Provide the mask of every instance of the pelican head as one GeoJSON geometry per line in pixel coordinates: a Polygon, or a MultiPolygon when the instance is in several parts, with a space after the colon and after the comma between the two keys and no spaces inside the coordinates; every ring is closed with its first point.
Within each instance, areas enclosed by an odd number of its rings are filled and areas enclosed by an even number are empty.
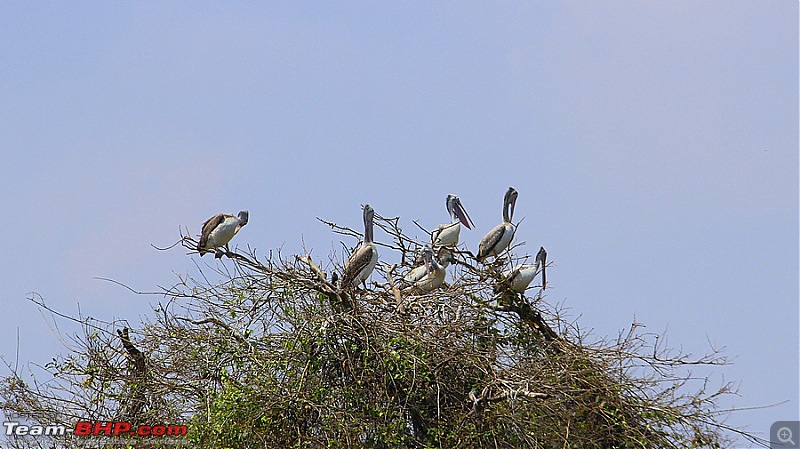
{"type": "Polygon", "coordinates": [[[373,241],[374,209],[368,204],[364,206],[363,213],[363,217],[365,229],[364,236],[364,243],[372,243],[373,241]]]}
{"type": "Polygon", "coordinates": [[[426,245],[425,246],[422,252],[422,257],[424,264],[426,268],[426,273],[429,273],[436,269],[437,269],[436,262],[433,257],[433,251],[430,246],[426,245]]]}
{"type": "Polygon", "coordinates": [[[540,264],[541,267],[544,267],[546,264],[547,253],[545,249],[541,246],[540,249],[537,254],[536,259],[536,263],[540,264]]]}
{"type": "Polygon", "coordinates": [[[240,227],[244,226],[248,223],[249,219],[249,211],[245,210],[243,210],[238,213],[239,225],[240,227]]]}
{"type": "Polygon", "coordinates": [[[455,254],[451,251],[446,248],[441,248],[438,252],[437,259],[439,263],[442,267],[446,267],[450,264],[456,262],[455,254]]]}
{"type": "Polygon", "coordinates": [[[504,222],[509,223],[512,221],[516,202],[518,196],[518,192],[512,187],[509,187],[505,195],[504,199],[503,214],[503,218],[504,222]]]}
{"type": "Polygon", "coordinates": [[[461,203],[459,197],[453,194],[448,194],[446,201],[446,207],[451,216],[452,223],[459,221],[470,230],[474,225],[474,224],[461,203]]]}
{"type": "Polygon", "coordinates": [[[425,245],[422,253],[422,257],[428,272],[442,270],[452,263],[456,262],[454,253],[446,248],[440,248],[436,254],[429,245],[425,245]]]}

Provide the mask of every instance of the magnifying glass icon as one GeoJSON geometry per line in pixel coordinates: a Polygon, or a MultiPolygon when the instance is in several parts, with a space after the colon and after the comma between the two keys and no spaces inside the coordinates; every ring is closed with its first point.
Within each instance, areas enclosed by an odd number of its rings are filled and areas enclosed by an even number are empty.
{"type": "Polygon", "coordinates": [[[784,444],[788,443],[795,447],[795,443],[793,440],[793,435],[791,430],[787,427],[781,427],[776,434],[777,438],[780,442],[784,444]]]}

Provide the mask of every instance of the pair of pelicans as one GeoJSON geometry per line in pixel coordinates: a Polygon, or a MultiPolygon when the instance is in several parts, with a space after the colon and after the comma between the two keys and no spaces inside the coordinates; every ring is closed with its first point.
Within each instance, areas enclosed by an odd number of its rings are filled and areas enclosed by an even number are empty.
{"type": "MultiPolygon", "coordinates": [[[[431,234],[432,245],[425,245],[422,254],[424,265],[414,268],[399,281],[399,288],[407,292],[418,293],[427,293],[440,287],[444,281],[446,267],[456,260],[451,250],[458,244],[461,224],[472,230],[474,224],[456,195],[450,194],[446,200],[446,206],[451,218],[451,222],[437,226],[431,234]]],[[[351,255],[345,264],[340,284],[341,288],[349,288],[366,282],[377,264],[378,258],[378,251],[373,239],[374,209],[366,204],[363,210],[364,236],[359,248],[351,255]]],[[[201,256],[215,249],[215,257],[219,258],[226,253],[219,249],[225,247],[237,232],[248,223],[249,215],[248,211],[241,211],[238,215],[218,214],[203,223],[202,231],[197,249],[201,256]]],[[[503,212],[503,222],[497,225],[481,239],[476,259],[481,262],[492,256],[497,257],[508,248],[514,236],[515,228],[512,222],[518,192],[510,186],[504,197],[503,212]]],[[[503,273],[509,287],[516,292],[523,293],[538,273],[542,272],[542,288],[546,287],[545,267],[546,263],[546,251],[541,247],[533,264],[521,264],[503,273]]]]}

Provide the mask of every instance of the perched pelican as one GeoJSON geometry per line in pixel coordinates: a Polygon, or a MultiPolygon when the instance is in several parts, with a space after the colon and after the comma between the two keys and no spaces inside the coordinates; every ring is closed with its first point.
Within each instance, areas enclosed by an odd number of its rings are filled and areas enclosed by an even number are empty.
{"type": "Polygon", "coordinates": [[[423,262],[422,265],[416,267],[411,270],[401,279],[396,282],[396,284],[401,290],[409,287],[426,276],[430,268],[430,264],[433,257],[433,252],[429,245],[425,245],[421,255],[421,258],[423,262]]]}
{"type": "MultiPolygon", "coordinates": [[[[248,223],[249,213],[246,209],[239,212],[238,216],[234,216],[229,214],[217,214],[212,217],[203,223],[200,239],[197,248],[201,256],[210,251],[224,246],[226,248],[231,239],[237,234],[240,229],[248,223]]],[[[221,258],[224,253],[221,251],[216,251],[215,258],[221,258]]]]}
{"type": "Polygon", "coordinates": [[[376,265],[378,260],[378,252],[376,246],[373,242],[373,234],[374,212],[373,208],[366,204],[363,211],[364,229],[364,238],[360,246],[350,257],[347,261],[344,268],[341,283],[341,288],[348,288],[360,282],[365,282],[369,277],[376,265]]]}
{"type": "Polygon", "coordinates": [[[518,192],[510,186],[504,197],[503,216],[503,222],[495,227],[487,234],[482,239],[479,244],[479,249],[477,257],[478,261],[483,261],[490,256],[497,256],[508,247],[514,236],[515,229],[511,221],[513,217],[515,205],[518,196],[518,192]]]}
{"type": "Polygon", "coordinates": [[[503,274],[511,289],[519,293],[524,293],[534,278],[541,272],[542,274],[542,288],[545,289],[545,279],[546,252],[542,246],[536,256],[535,264],[522,264],[510,270],[505,271],[503,274]]]}
{"type": "Polygon", "coordinates": [[[400,287],[404,292],[423,293],[430,292],[438,288],[443,284],[446,274],[446,268],[454,259],[452,253],[446,249],[442,249],[439,254],[439,261],[435,257],[432,249],[427,244],[423,251],[423,255],[424,265],[415,268],[408,273],[400,282],[400,287]]]}
{"type": "Polygon", "coordinates": [[[446,206],[451,218],[451,222],[447,224],[441,224],[435,228],[432,234],[432,240],[434,247],[449,246],[455,246],[458,244],[461,224],[463,223],[468,229],[472,229],[474,224],[461,203],[459,198],[453,194],[449,194],[446,199],[446,206]]]}

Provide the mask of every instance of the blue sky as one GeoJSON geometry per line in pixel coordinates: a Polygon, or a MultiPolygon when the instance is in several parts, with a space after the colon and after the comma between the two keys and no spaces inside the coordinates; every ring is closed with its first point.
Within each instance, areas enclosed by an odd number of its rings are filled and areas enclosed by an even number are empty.
{"type": "Polygon", "coordinates": [[[173,284],[176,274],[194,270],[193,261],[180,250],[158,252],[150,246],[174,243],[181,225],[199,233],[200,223],[214,213],[250,209],[250,222],[234,242],[267,251],[301,252],[303,243],[323,259],[340,241],[314,217],[360,227],[360,204],[370,203],[380,215],[401,216],[407,232],[416,232],[412,219],[430,227],[447,220],[444,202],[447,193],[457,193],[478,227],[461,237],[473,250],[482,235],[500,221],[502,195],[510,184],[520,192],[516,218],[525,218],[516,236],[532,254],[543,244],[555,266],[548,272],[549,302],[562,304],[598,337],[615,335],[635,318],[653,332],[668,331],[671,344],[698,355],[721,345],[736,364],[710,372],[713,378],[740,381],[740,395],[722,405],[744,407],[791,401],[772,408],[733,414],[728,423],[765,436],[772,421],[798,418],[798,3],[793,1],[735,2],[551,2],[526,3],[244,2],[219,4],[192,2],[6,2],[0,5],[0,202],[11,215],[1,226],[7,236],[0,274],[6,311],[0,318],[0,354],[13,360],[19,330],[21,360],[45,364],[61,347],[60,339],[25,296],[36,291],[57,309],[106,319],[123,318],[135,323],[149,314],[151,297],[140,297],[94,277],[112,278],[144,291],[173,284]]]}

